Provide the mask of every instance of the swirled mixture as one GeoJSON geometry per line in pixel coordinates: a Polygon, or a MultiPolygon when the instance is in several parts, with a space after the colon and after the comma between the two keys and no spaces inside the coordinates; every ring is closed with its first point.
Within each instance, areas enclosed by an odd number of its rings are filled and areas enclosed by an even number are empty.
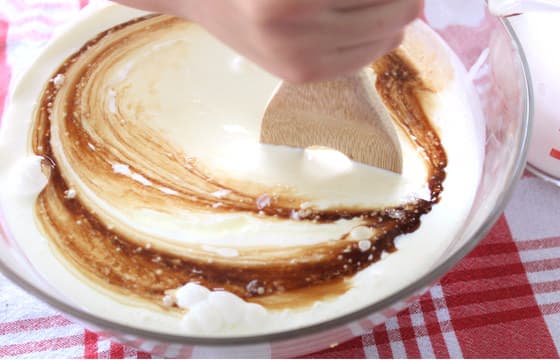
{"type": "MultiPolygon", "coordinates": [[[[430,267],[459,230],[468,210],[479,177],[481,158],[475,125],[477,114],[467,97],[468,91],[458,78],[464,72],[438,37],[419,22],[411,27],[402,47],[372,64],[376,87],[397,125],[405,156],[402,176],[354,162],[339,153],[326,149],[299,149],[259,144],[259,126],[267,101],[279,82],[187,21],[162,15],[132,16],[137,13],[114,5],[90,12],[81,23],[84,28],[105,14],[113,24],[70,53],[70,30],[51,43],[50,54],[64,47],[66,59],[51,69],[31,117],[30,139],[33,155],[24,166],[13,166],[10,179],[40,164],[49,181],[39,185],[32,209],[36,223],[59,267],[111,303],[141,305],[145,312],[140,322],[157,317],[171,324],[183,317],[182,325],[170,325],[164,331],[202,332],[206,334],[256,332],[249,324],[256,318],[285,316],[285,320],[270,325],[264,332],[309,324],[375,301],[430,267]],[[409,262],[404,244],[415,241],[419,258],[396,282],[390,259],[409,262]],[[378,293],[348,308],[353,298],[378,293]],[[378,282],[373,274],[386,264],[378,282]],[[232,318],[231,312],[245,315],[232,318]]],[[[47,61],[31,70],[51,66],[56,58],[46,52],[47,61]]],[[[30,97],[17,89],[13,102],[30,97]]]]}

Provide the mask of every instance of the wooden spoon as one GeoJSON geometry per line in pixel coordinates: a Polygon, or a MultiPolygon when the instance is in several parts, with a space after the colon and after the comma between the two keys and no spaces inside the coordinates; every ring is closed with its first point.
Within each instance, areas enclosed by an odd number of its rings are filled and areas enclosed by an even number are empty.
{"type": "Polygon", "coordinates": [[[402,173],[402,152],[394,124],[379,95],[374,87],[374,75],[372,69],[365,69],[354,75],[330,81],[299,85],[283,82],[270,101],[264,115],[261,127],[261,143],[306,148],[313,146],[324,146],[340,151],[353,160],[398,173],[402,173]]]}

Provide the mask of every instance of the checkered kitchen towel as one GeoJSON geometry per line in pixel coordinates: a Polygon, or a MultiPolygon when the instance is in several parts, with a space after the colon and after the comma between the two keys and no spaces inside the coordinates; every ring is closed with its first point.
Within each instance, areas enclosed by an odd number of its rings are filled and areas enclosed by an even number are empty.
{"type": "MultiPolygon", "coordinates": [[[[506,211],[487,238],[466,258],[425,295],[408,309],[373,330],[335,348],[308,356],[321,358],[388,357],[531,357],[559,357],[560,347],[560,189],[527,174],[518,186],[513,198],[506,211]]],[[[63,315],[27,295],[0,275],[0,357],[23,357],[150,358],[149,354],[140,352],[103,338],[66,319],[63,315]]],[[[64,22],[88,1],[70,0],[0,0],[0,115],[3,110],[4,99],[11,76],[32,59],[38,48],[49,38],[54,27],[64,22]]]]}

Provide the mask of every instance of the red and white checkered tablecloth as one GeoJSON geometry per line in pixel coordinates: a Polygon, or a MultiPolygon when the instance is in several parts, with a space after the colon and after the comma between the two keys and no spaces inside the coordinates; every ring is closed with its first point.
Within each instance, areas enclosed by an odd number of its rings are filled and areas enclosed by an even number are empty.
{"type": "MultiPolygon", "coordinates": [[[[408,309],[373,330],[335,348],[308,356],[325,358],[402,357],[422,358],[455,357],[558,358],[560,348],[560,189],[526,174],[518,185],[513,198],[505,212],[487,238],[468,256],[417,302],[408,309]]],[[[61,358],[149,358],[150,354],[137,351],[101,337],[66,319],[63,315],[28,295],[0,275],[0,357],[61,358]]],[[[54,27],[64,22],[88,2],[83,0],[0,0],[0,114],[2,114],[7,88],[12,75],[32,60],[37,50],[50,36],[54,27]]]]}

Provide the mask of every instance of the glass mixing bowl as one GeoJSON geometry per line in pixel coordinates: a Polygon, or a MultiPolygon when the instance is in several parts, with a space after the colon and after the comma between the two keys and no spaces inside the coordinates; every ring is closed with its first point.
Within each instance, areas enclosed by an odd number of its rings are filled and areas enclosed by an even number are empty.
{"type": "Polygon", "coordinates": [[[319,324],[290,331],[251,337],[208,338],[188,336],[175,336],[131,327],[97,317],[76,304],[71,303],[61,294],[54,290],[33,272],[33,267],[18,246],[1,216],[11,209],[0,209],[0,270],[15,283],[33,295],[63,312],[92,330],[158,356],[196,356],[291,357],[313,352],[341,343],[355,336],[354,328],[369,330],[402,309],[424,292],[479,243],[500,215],[525,165],[527,142],[532,120],[532,94],[527,67],[521,47],[508,21],[490,15],[483,0],[426,0],[424,20],[453,48],[470,73],[485,113],[486,140],[485,162],[481,180],[471,212],[460,235],[450,241],[449,247],[442,257],[434,260],[433,266],[412,283],[380,301],[347,315],[319,324]]]}

